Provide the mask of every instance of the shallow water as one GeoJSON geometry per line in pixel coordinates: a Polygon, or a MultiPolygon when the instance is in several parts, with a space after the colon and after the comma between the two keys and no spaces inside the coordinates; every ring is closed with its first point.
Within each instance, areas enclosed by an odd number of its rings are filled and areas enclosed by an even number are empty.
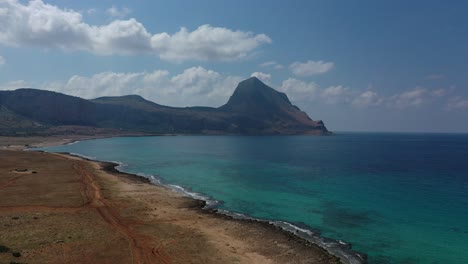
{"type": "Polygon", "coordinates": [[[116,138],[85,141],[74,144],[43,149],[49,151],[65,151],[105,160],[123,162],[122,169],[128,172],[155,175],[166,183],[178,185],[209,196],[221,202],[219,208],[249,215],[256,218],[286,221],[320,231],[322,236],[352,243],[353,249],[368,254],[370,263],[468,263],[468,135],[454,134],[398,134],[376,133],[342,133],[334,136],[324,137],[298,136],[267,136],[263,137],[233,136],[181,136],[116,138]]]}

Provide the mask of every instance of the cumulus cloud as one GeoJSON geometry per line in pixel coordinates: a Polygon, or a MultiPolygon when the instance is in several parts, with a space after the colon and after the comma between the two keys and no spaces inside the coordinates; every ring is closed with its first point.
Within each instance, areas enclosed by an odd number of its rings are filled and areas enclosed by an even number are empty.
{"type": "Polygon", "coordinates": [[[414,106],[419,106],[429,101],[428,93],[427,89],[421,88],[415,88],[415,89],[408,91],[403,92],[399,94],[395,95],[390,98],[390,102],[391,106],[394,106],[398,108],[404,108],[414,106]]]}
{"type": "Polygon", "coordinates": [[[6,63],[6,60],[4,59],[5,58],[0,55],[0,66],[6,63]]]}
{"type": "Polygon", "coordinates": [[[331,86],[326,88],[322,91],[321,96],[325,101],[325,102],[333,104],[341,103],[342,102],[347,103],[351,100],[350,99],[351,92],[349,88],[339,85],[337,86],[331,86]]]}
{"type": "Polygon", "coordinates": [[[272,77],[271,74],[269,74],[261,72],[255,72],[251,74],[251,77],[256,77],[262,81],[268,83],[270,82],[272,77]]]}
{"type": "Polygon", "coordinates": [[[447,106],[448,110],[463,110],[468,109],[468,99],[458,96],[454,97],[453,97],[448,100],[448,104],[447,106]]]}
{"type": "Polygon", "coordinates": [[[322,74],[328,72],[334,68],[334,62],[314,61],[309,60],[306,62],[296,62],[292,63],[289,67],[293,74],[297,76],[301,76],[303,77],[322,74]]]}
{"type": "Polygon", "coordinates": [[[88,9],[84,12],[89,15],[93,15],[97,13],[98,10],[95,8],[92,8],[88,9]]]}
{"type": "Polygon", "coordinates": [[[102,96],[137,94],[142,96],[147,99],[161,104],[173,106],[218,106],[226,102],[240,81],[245,78],[237,76],[228,76],[199,66],[186,69],[181,74],[171,75],[167,70],[158,70],[151,72],[136,72],[132,73],[104,72],[89,76],[73,76],[66,81],[46,83],[40,88],[55,91],[90,99],[102,96]]]}
{"type": "MultiPolygon", "coordinates": [[[[283,81],[278,90],[286,93],[293,102],[301,104],[313,103],[315,104],[319,103],[337,105],[335,104],[345,105],[362,108],[373,107],[383,107],[404,109],[412,107],[417,107],[431,103],[438,102],[443,102],[447,99],[448,89],[430,89],[419,87],[403,91],[393,95],[383,95],[372,89],[368,88],[367,90],[353,89],[342,85],[338,85],[323,87],[314,82],[307,82],[293,78],[289,78],[283,81]]],[[[466,102],[461,99],[452,99],[449,109],[459,109],[463,108],[466,102]]]]}
{"type": "Polygon", "coordinates": [[[320,88],[316,83],[312,82],[305,82],[297,79],[291,78],[287,78],[289,79],[283,81],[281,86],[279,88],[280,91],[285,92],[292,101],[297,102],[314,101],[316,98],[320,88]]]}
{"type": "Polygon", "coordinates": [[[386,99],[388,106],[399,108],[417,107],[437,101],[439,101],[447,97],[448,94],[451,93],[452,88],[448,89],[431,89],[420,87],[416,87],[416,88],[404,91],[398,94],[392,96],[386,99]]]}
{"type": "Polygon", "coordinates": [[[206,25],[202,25],[193,31],[183,28],[171,35],[165,32],[153,34],[148,31],[143,24],[133,18],[126,20],[118,19],[104,25],[92,25],[84,22],[80,13],[70,9],[62,9],[51,4],[47,4],[40,0],[36,0],[23,4],[17,0],[0,1],[0,43],[9,46],[34,46],[46,48],[56,48],[73,51],[77,50],[90,52],[98,55],[127,54],[154,54],[165,60],[179,62],[190,60],[218,60],[225,61],[241,59],[247,57],[259,46],[266,43],[271,43],[271,39],[267,35],[206,25]]]}
{"type": "Polygon", "coordinates": [[[289,78],[283,82],[279,89],[287,94],[290,99],[295,102],[300,102],[304,103],[309,102],[314,102],[330,104],[344,103],[348,103],[351,99],[352,93],[350,89],[346,87],[340,85],[323,88],[314,82],[306,82],[293,78],[289,78]]]}
{"type": "Polygon", "coordinates": [[[378,93],[370,90],[369,90],[362,93],[353,100],[352,103],[354,105],[360,107],[374,106],[381,105],[384,100],[385,99],[378,95],[378,93]]]}
{"type": "Polygon", "coordinates": [[[255,35],[251,32],[235,31],[225,28],[213,27],[209,25],[203,25],[190,33],[184,26],[179,31],[172,35],[165,33],[156,34],[151,37],[151,46],[159,52],[161,58],[166,60],[173,61],[198,60],[232,60],[244,58],[248,56],[249,52],[253,50],[261,44],[266,43],[271,43],[271,39],[264,34],[255,35]]]}
{"type": "Polygon", "coordinates": [[[438,89],[433,91],[432,90],[431,95],[437,97],[442,97],[444,96],[449,92],[445,89],[438,89]]]}
{"type": "Polygon", "coordinates": [[[283,65],[278,63],[275,61],[268,61],[263,63],[262,63],[258,66],[265,67],[270,67],[276,69],[283,69],[284,67],[283,65]]]}
{"type": "Polygon", "coordinates": [[[126,7],[119,8],[115,6],[112,6],[106,10],[106,12],[109,16],[119,18],[124,18],[128,16],[132,12],[131,9],[130,9],[126,7]]]}

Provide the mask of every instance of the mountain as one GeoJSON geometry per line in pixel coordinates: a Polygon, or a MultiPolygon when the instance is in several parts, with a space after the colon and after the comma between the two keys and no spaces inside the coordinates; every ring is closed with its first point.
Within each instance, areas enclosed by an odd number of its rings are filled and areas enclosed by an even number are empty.
{"type": "Polygon", "coordinates": [[[167,134],[243,134],[254,135],[277,134],[306,134],[325,135],[330,134],[322,121],[313,121],[297,107],[291,104],[286,94],[277,91],[266,85],[256,78],[252,77],[239,83],[233,94],[225,105],[218,108],[204,107],[171,107],[158,104],[147,100],[137,95],[99,97],[91,100],[87,100],[54,92],[34,89],[20,89],[13,91],[0,91],[0,134],[8,134],[14,133],[28,134],[43,133],[52,127],[61,126],[79,126],[167,134]]]}
{"type": "Polygon", "coordinates": [[[235,113],[252,118],[255,121],[259,121],[264,124],[263,131],[268,133],[291,134],[318,134],[324,134],[329,133],[322,121],[314,121],[310,119],[306,113],[302,111],[296,106],[292,105],[285,93],[279,92],[268,86],[255,77],[252,77],[248,79],[240,82],[233,94],[230,98],[227,103],[219,108],[222,111],[235,113]]]}

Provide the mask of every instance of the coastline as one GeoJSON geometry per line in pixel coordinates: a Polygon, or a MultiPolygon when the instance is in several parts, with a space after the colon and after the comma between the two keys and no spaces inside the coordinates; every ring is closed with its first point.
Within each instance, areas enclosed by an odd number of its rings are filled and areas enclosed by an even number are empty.
{"type": "Polygon", "coordinates": [[[187,191],[182,186],[164,184],[160,180],[156,183],[151,181],[148,177],[123,171],[118,169],[122,164],[110,161],[101,161],[81,156],[79,154],[63,153],[64,154],[79,157],[91,161],[103,163],[103,169],[110,173],[117,173],[129,177],[146,184],[151,184],[164,187],[190,198],[197,202],[198,206],[196,207],[201,214],[211,214],[218,217],[232,221],[240,221],[263,226],[271,229],[275,232],[280,232],[291,238],[291,239],[308,246],[315,245],[325,250],[330,254],[339,258],[341,263],[346,264],[367,264],[367,257],[365,254],[358,252],[352,250],[352,245],[348,243],[327,238],[320,236],[320,233],[312,231],[310,227],[299,227],[291,223],[283,221],[273,221],[254,218],[240,213],[223,210],[216,208],[218,200],[210,204],[209,198],[202,199],[205,195],[187,191]]]}
{"type": "MultiPolygon", "coordinates": [[[[272,233],[271,235],[286,238],[287,243],[292,243],[294,247],[300,245],[301,250],[313,251],[315,255],[320,255],[319,259],[327,259],[325,262],[321,261],[311,263],[337,263],[337,256],[341,259],[340,263],[366,263],[365,256],[357,253],[351,250],[351,245],[337,241],[322,238],[308,229],[303,229],[286,222],[260,220],[262,219],[256,219],[243,215],[213,208],[205,208],[207,201],[192,197],[187,198],[187,192],[184,198],[190,200],[188,208],[197,214],[216,219],[226,224],[233,223],[243,226],[247,229],[257,229],[263,232],[272,233]],[[319,248],[318,252],[315,252],[319,248]]],[[[123,165],[114,162],[100,161],[79,155],[68,153],[61,153],[57,155],[62,155],[70,159],[74,159],[78,158],[85,161],[99,165],[102,170],[109,174],[117,175],[117,177],[163,189],[172,193],[177,190],[167,185],[160,183],[156,185],[147,177],[126,172],[118,169],[118,166],[123,165]]],[[[94,138],[81,138],[72,140],[48,142],[43,142],[36,147],[67,144],[73,144],[79,141],[99,138],[103,137],[96,137],[94,138]]],[[[303,263],[301,262],[289,262],[292,263],[303,263]]],[[[178,196],[181,193],[179,189],[178,196]]],[[[186,190],[181,191],[186,192],[186,190]]]]}
{"type": "MultiPolygon", "coordinates": [[[[86,160],[92,162],[100,163],[103,169],[108,172],[118,174],[124,177],[132,178],[143,183],[159,186],[181,194],[195,201],[197,205],[195,208],[202,214],[210,214],[225,220],[246,222],[252,224],[260,225],[273,231],[282,233],[294,240],[307,246],[313,245],[325,250],[329,254],[340,259],[340,262],[346,264],[363,264],[367,263],[367,256],[363,253],[352,250],[352,245],[343,241],[322,237],[319,232],[313,230],[307,226],[298,226],[288,222],[282,221],[276,221],[254,218],[240,213],[217,209],[216,206],[219,202],[208,197],[202,194],[191,192],[180,186],[166,183],[149,175],[140,175],[127,172],[118,168],[124,164],[113,161],[102,161],[92,157],[88,157],[75,153],[62,152],[61,154],[86,160]],[[149,177],[153,177],[152,181],[149,177]]],[[[73,144],[79,141],[67,143],[73,144]]]]}
{"type": "MultiPolygon", "coordinates": [[[[212,206],[207,206],[208,204],[206,200],[198,199],[188,193],[183,187],[173,188],[174,185],[170,185],[159,182],[157,183],[153,182],[147,177],[117,169],[121,164],[111,161],[102,161],[82,156],[78,154],[66,153],[61,153],[59,154],[83,159],[91,162],[95,162],[101,164],[101,168],[106,172],[111,173],[124,177],[129,178],[141,183],[164,188],[170,191],[182,195],[192,201],[191,208],[200,214],[207,215],[223,221],[236,222],[242,225],[251,225],[259,229],[264,229],[281,235],[287,237],[287,240],[307,247],[319,247],[321,250],[325,250],[332,258],[331,263],[335,262],[334,258],[340,259],[339,263],[350,264],[356,264],[365,263],[365,256],[359,255],[363,257],[359,260],[350,255],[356,252],[349,250],[349,255],[339,254],[338,256],[328,251],[328,249],[323,247],[315,242],[311,241],[305,236],[298,233],[297,230],[289,230],[277,224],[278,222],[274,222],[260,219],[256,219],[245,215],[217,209],[212,206]]],[[[349,249],[351,248],[349,244],[342,244],[344,248],[349,249]]],[[[330,243],[335,243],[335,241],[329,240],[330,243]]],[[[203,197],[203,195],[195,195],[199,197],[203,197]]],[[[293,224],[282,222],[291,225],[293,224]]]]}

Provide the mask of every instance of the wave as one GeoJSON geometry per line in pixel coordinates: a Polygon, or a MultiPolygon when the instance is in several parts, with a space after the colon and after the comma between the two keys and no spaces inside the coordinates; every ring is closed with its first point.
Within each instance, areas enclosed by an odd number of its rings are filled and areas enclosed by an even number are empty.
{"type": "Polygon", "coordinates": [[[352,250],[351,244],[345,242],[340,240],[336,240],[320,236],[320,232],[315,232],[310,229],[302,228],[288,222],[282,221],[271,221],[270,223],[296,235],[323,248],[333,255],[339,257],[342,262],[348,264],[360,264],[367,263],[367,257],[366,255],[352,250]]]}
{"type": "Polygon", "coordinates": [[[69,154],[75,156],[81,157],[85,159],[92,160],[97,160],[97,158],[92,156],[88,156],[72,152],[68,152],[65,154],[69,154]]]}
{"type": "Polygon", "coordinates": [[[217,207],[220,203],[221,202],[208,196],[203,194],[191,191],[186,188],[182,187],[178,185],[170,184],[163,184],[173,190],[181,193],[184,195],[197,200],[201,200],[205,202],[205,206],[201,209],[213,209],[217,207]]]}
{"type": "Polygon", "coordinates": [[[256,218],[240,213],[221,209],[217,209],[218,213],[229,216],[236,219],[255,221],[268,223],[282,229],[283,230],[291,233],[307,241],[317,245],[336,257],[340,258],[341,262],[345,264],[363,264],[367,263],[367,257],[366,255],[352,250],[352,245],[340,240],[336,240],[320,236],[319,231],[312,231],[312,229],[308,227],[300,227],[289,222],[283,221],[268,220],[256,218]]]}

